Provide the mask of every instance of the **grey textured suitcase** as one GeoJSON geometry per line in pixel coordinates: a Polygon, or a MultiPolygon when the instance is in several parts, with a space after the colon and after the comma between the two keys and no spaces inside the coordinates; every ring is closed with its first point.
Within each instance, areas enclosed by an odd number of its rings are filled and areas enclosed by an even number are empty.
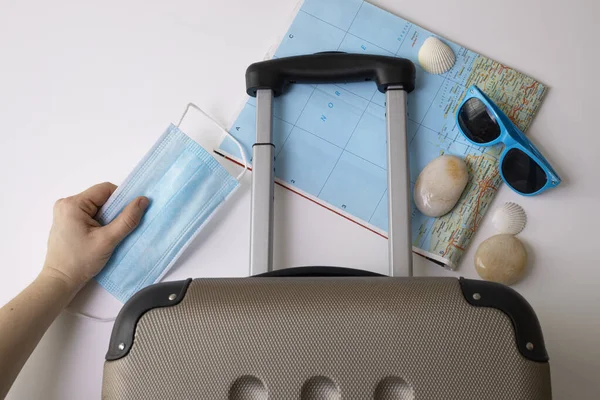
{"type": "Polygon", "coordinates": [[[406,143],[406,94],[414,88],[415,70],[411,62],[399,58],[338,53],[326,53],[267,61],[251,65],[246,74],[248,94],[257,97],[257,142],[253,149],[253,168],[250,278],[202,279],[160,283],[141,290],[126,303],[115,322],[104,367],[103,399],[217,399],[246,400],[271,399],[373,399],[377,400],[410,399],[551,399],[549,363],[538,319],[529,304],[511,288],[489,282],[448,278],[412,278],[412,257],[409,224],[409,189],[406,143]],[[272,97],[283,93],[286,84],[300,82],[339,82],[373,80],[386,95],[388,165],[390,277],[347,268],[311,267],[273,270],[272,251],[273,223],[273,150],[271,126],[272,97]]]}

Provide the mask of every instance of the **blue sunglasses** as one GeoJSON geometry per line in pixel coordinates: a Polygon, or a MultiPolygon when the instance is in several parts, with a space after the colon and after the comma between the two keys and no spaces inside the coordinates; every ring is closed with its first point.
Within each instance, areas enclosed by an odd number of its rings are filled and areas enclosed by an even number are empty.
{"type": "Polygon", "coordinates": [[[460,131],[468,141],[477,146],[490,146],[503,143],[505,147],[500,160],[500,171],[502,179],[513,190],[519,194],[529,196],[536,195],[549,188],[559,185],[562,180],[538,150],[500,109],[497,105],[490,100],[477,86],[473,85],[468,90],[456,114],[456,121],[460,131]]]}

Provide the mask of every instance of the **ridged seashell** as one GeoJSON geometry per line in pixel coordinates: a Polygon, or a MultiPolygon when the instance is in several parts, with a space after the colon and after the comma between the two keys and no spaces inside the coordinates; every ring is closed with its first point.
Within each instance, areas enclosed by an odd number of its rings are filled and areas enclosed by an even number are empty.
{"type": "Polygon", "coordinates": [[[450,155],[443,155],[432,160],[420,173],[415,184],[413,196],[416,207],[426,216],[434,217],[438,217],[448,213],[453,209],[460,197],[468,182],[468,169],[465,161],[458,157],[450,155]]]}
{"type": "Polygon", "coordinates": [[[507,202],[496,209],[492,216],[492,222],[498,233],[503,233],[515,235],[521,232],[527,224],[527,217],[525,212],[521,206],[512,202],[507,202]]]}
{"type": "Polygon", "coordinates": [[[523,276],[525,272],[527,263],[527,252],[522,242],[514,236],[509,234],[501,234],[490,237],[481,243],[475,253],[475,268],[480,277],[486,280],[507,285],[511,285],[519,281],[523,276]]]}
{"type": "Polygon", "coordinates": [[[453,50],[446,44],[439,39],[432,36],[425,40],[418,53],[418,59],[421,66],[425,71],[434,74],[442,74],[448,71],[455,63],[456,59],[453,50]]]}

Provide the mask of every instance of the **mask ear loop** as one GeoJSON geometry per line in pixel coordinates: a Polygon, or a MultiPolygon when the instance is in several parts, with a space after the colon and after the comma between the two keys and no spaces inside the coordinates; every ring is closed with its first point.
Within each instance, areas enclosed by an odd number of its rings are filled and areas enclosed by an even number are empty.
{"type": "Polygon", "coordinates": [[[67,313],[74,316],[85,319],[97,322],[111,322],[116,320],[116,316],[114,317],[108,317],[106,318],[93,316],[82,312],[71,310],[68,305],[64,310],[67,313]]]}
{"type": "Polygon", "coordinates": [[[209,115],[203,110],[199,107],[193,103],[188,103],[188,104],[185,110],[176,126],[178,129],[186,116],[191,107],[198,111],[212,122],[227,136],[236,144],[240,152],[241,157],[244,165],[244,169],[236,178],[239,182],[249,169],[246,154],[240,142],[226,129],[218,122],[209,115]]]}

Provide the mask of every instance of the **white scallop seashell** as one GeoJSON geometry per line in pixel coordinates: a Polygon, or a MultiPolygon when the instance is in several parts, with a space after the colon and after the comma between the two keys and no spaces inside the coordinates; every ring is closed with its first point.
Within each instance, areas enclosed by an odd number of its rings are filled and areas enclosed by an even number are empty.
{"type": "Polygon", "coordinates": [[[442,74],[448,71],[455,63],[456,59],[453,50],[446,44],[436,37],[431,37],[427,38],[419,50],[418,55],[418,59],[421,66],[425,71],[434,74],[442,74]]]}
{"type": "Polygon", "coordinates": [[[492,218],[492,222],[494,226],[499,233],[503,233],[515,235],[521,232],[527,224],[527,217],[525,212],[521,206],[512,202],[507,202],[496,209],[493,214],[492,218]]]}

